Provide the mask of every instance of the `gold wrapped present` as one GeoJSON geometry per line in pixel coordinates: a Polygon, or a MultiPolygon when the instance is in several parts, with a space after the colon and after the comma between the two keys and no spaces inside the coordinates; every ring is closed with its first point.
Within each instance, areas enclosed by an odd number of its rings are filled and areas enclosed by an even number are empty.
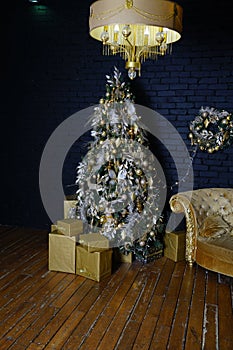
{"type": "Polygon", "coordinates": [[[100,234],[101,233],[88,233],[86,234],[81,234],[79,238],[79,243],[85,248],[86,248],[89,253],[99,251],[101,251],[105,249],[109,249],[109,241],[105,236],[100,234]]]}
{"type": "Polygon", "coordinates": [[[106,249],[102,251],[96,252],[88,252],[82,245],[76,245],[76,274],[99,282],[104,278],[111,275],[112,271],[112,249],[106,249]]]}
{"type": "MultiPolygon", "coordinates": [[[[59,231],[57,225],[52,224],[51,227],[51,233],[56,233],[62,235],[64,235],[60,232],[59,231]]],[[[79,240],[80,234],[79,234],[72,236],[67,236],[70,237],[75,238],[75,241],[78,242],[79,242],[79,240]]]]}
{"type": "Polygon", "coordinates": [[[54,271],[71,273],[75,273],[76,269],[75,263],[76,255],[76,238],[74,237],[65,236],[54,231],[53,233],[49,233],[49,257],[48,266],[49,270],[54,271]]]}
{"type": "Polygon", "coordinates": [[[62,234],[68,236],[74,236],[78,234],[83,233],[83,223],[81,220],[68,218],[67,219],[59,220],[57,222],[57,230],[62,234]]]}
{"type": "Polygon", "coordinates": [[[64,200],[64,217],[65,219],[70,218],[74,218],[76,217],[76,213],[77,209],[76,206],[78,202],[77,200],[64,200]]]}
{"type": "Polygon", "coordinates": [[[52,224],[51,227],[51,232],[57,232],[58,231],[57,226],[58,225],[52,224]]]}
{"type": "Polygon", "coordinates": [[[184,231],[178,231],[176,232],[166,232],[164,236],[164,246],[165,244],[164,251],[164,256],[176,262],[181,261],[185,259],[185,243],[186,235],[184,231]]]}

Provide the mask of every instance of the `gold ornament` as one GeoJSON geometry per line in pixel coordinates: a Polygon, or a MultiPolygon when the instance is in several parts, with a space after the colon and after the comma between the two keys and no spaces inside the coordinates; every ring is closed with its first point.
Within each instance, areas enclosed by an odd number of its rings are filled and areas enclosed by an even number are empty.
{"type": "Polygon", "coordinates": [[[145,178],[142,178],[140,182],[141,185],[144,189],[147,185],[147,182],[145,178]]]}
{"type": "Polygon", "coordinates": [[[143,175],[142,174],[142,170],[140,169],[136,169],[136,174],[139,176],[143,175]]]}
{"type": "Polygon", "coordinates": [[[207,130],[207,128],[210,122],[207,118],[204,120],[204,125],[207,130]]]}
{"type": "Polygon", "coordinates": [[[104,214],[102,217],[101,215],[100,222],[102,224],[104,224],[106,222],[106,218],[104,214]]]}
{"type": "Polygon", "coordinates": [[[206,111],[205,110],[202,114],[202,117],[206,118],[207,117],[209,113],[206,111]]]}
{"type": "Polygon", "coordinates": [[[134,131],[132,127],[131,129],[129,129],[128,134],[132,140],[133,136],[134,138],[134,131]]]}
{"type": "Polygon", "coordinates": [[[229,137],[229,133],[230,132],[226,131],[223,136],[223,141],[227,140],[229,137]]]}

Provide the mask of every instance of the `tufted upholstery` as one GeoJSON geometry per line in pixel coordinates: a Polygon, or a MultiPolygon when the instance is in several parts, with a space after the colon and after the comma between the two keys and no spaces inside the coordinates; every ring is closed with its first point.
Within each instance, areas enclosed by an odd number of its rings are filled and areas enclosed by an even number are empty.
{"type": "Polygon", "coordinates": [[[205,188],[192,191],[182,192],[172,196],[170,200],[170,206],[173,212],[178,213],[184,213],[186,221],[186,260],[191,264],[195,262],[208,269],[228,275],[233,277],[233,189],[229,188],[205,188]]]}

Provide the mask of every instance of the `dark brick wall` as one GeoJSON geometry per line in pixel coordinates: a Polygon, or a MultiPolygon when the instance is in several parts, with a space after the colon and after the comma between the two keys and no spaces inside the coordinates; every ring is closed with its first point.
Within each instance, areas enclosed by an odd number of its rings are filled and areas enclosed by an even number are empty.
{"type": "MultiPolygon", "coordinates": [[[[105,92],[105,75],[111,73],[115,64],[125,75],[124,62],[117,57],[102,57],[100,43],[89,37],[88,30],[89,7],[93,0],[78,1],[74,0],[43,0],[39,6],[30,5],[26,0],[10,1],[3,13],[1,36],[1,100],[1,198],[0,223],[5,224],[49,228],[50,221],[43,207],[39,187],[39,168],[42,153],[48,139],[55,129],[72,114],[80,110],[96,104],[105,92]]],[[[160,59],[156,62],[148,61],[142,65],[142,77],[132,82],[132,90],[136,97],[136,103],[153,109],[165,117],[178,131],[189,149],[188,125],[198,112],[201,106],[211,106],[233,112],[233,71],[232,14],[229,8],[229,1],[223,0],[216,7],[215,2],[209,0],[201,1],[182,0],[177,2],[184,8],[184,29],[182,39],[173,46],[173,54],[160,59]]],[[[198,151],[193,163],[195,179],[194,187],[232,187],[233,164],[232,147],[212,155],[198,151]]],[[[85,143],[89,138],[87,133],[72,148],[68,154],[64,164],[63,177],[65,192],[72,193],[74,187],[66,187],[74,182],[76,166],[86,148],[85,143]]],[[[170,156],[164,147],[151,138],[152,148],[163,165],[169,187],[176,179],[176,170],[170,156]]]]}

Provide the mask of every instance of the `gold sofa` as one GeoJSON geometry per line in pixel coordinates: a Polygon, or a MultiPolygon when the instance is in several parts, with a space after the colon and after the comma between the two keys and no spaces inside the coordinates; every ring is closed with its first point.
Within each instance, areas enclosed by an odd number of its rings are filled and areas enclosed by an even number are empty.
{"type": "Polygon", "coordinates": [[[204,268],[233,277],[233,188],[205,188],[201,189],[179,193],[172,196],[169,202],[172,211],[176,213],[184,213],[186,226],[186,259],[191,265],[195,262],[204,268]]]}

